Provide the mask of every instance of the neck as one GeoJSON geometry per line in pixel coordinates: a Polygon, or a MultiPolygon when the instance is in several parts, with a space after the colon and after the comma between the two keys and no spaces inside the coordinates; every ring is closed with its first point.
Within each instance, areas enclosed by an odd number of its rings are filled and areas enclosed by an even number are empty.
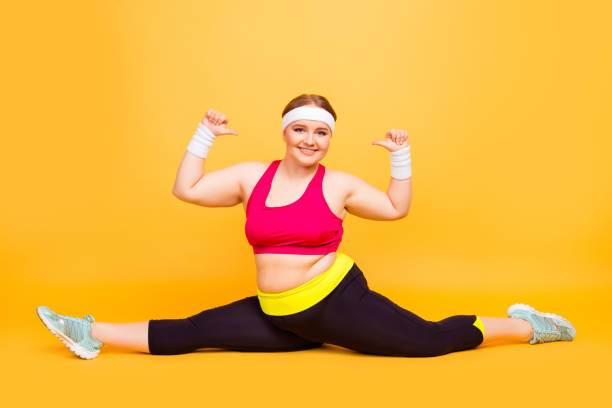
{"type": "Polygon", "coordinates": [[[278,166],[283,168],[283,172],[285,173],[287,178],[293,180],[301,180],[306,179],[313,175],[318,169],[318,161],[311,165],[304,165],[297,162],[293,159],[285,155],[278,166]]]}

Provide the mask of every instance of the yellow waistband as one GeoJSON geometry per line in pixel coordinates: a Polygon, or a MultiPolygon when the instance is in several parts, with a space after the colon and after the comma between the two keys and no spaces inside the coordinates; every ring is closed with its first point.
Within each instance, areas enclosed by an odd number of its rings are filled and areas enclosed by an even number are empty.
{"type": "Polygon", "coordinates": [[[264,313],[277,316],[286,315],[296,313],[306,309],[316,304],[328,295],[340,282],[345,276],[354,264],[354,260],[344,253],[338,252],[335,261],[329,269],[312,279],[294,288],[282,292],[274,293],[266,293],[257,289],[259,302],[264,313]]]}

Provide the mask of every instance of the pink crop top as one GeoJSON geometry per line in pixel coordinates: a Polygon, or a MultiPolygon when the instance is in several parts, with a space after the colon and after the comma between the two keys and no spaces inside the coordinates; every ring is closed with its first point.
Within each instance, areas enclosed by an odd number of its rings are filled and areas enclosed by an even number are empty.
{"type": "Polygon", "coordinates": [[[254,253],[307,254],[325,254],[336,251],[340,244],[343,235],[342,218],[337,217],[330,209],[323,195],[322,183],[325,172],[325,168],[320,162],[316,173],[308,185],[303,195],[296,201],[288,205],[273,207],[269,207],[264,204],[271,188],[271,183],[281,160],[275,160],[268,167],[255,186],[247,203],[245,231],[248,242],[253,248],[254,253]]]}

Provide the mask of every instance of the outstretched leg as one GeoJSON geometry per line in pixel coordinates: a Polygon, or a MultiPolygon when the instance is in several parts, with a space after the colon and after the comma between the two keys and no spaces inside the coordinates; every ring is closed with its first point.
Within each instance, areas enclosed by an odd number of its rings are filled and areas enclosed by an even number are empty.
{"type": "Polygon", "coordinates": [[[511,342],[526,342],[533,338],[533,330],[531,324],[525,320],[502,317],[485,317],[479,316],[484,325],[484,341],[477,347],[481,347],[511,342]]]}
{"type": "Polygon", "coordinates": [[[238,351],[260,351],[264,352],[300,350],[318,347],[321,343],[309,341],[291,333],[278,328],[266,319],[256,296],[252,296],[225,305],[203,311],[193,316],[183,319],[150,320],[148,327],[148,344],[149,352],[153,354],[177,354],[186,353],[201,348],[219,348],[238,351]]]}
{"type": "Polygon", "coordinates": [[[148,336],[148,331],[149,321],[132,323],[114,323],[92,322],[91,327],[92,337],[105,344],[142,352],[149,353],[148,336]]]}
{"type": "Polygon", "coordinates": [[[330,343],[366,353],[383,355],[420,357],[435,356],[476,347],[484,341],[483,331],[478,326],[478,317],[474,315],[457,315],[448,317],[439,321],[428,321],[405,309],[378,293],[370,290],[361,270],[354,264],[347,274],[328,296],[313,306],[296,313],[279,316],[267,316],[270,320],[280,328],[290,331],[310,341],[330,343]]]}
{"type": "Polygon", "coordinates": [[[60,315],[43,306],[37,309],[38,315],[46,326],[68,347],[80,357],[89,359],[97,356],[102,344],[111,345],[153,354],[177,354],[186,353],[201,348],[218,348],[241,351],[285,351],[300,350],[318,347],[321,343],[311,342],[296,335],[278,328],[266,319],[256,296],[252,296],[221,306],[206,310],[185,319],[172,319],[154,320],[132,323],[112,323],[94,322],[92,315],[82,318],[60,315]]]}

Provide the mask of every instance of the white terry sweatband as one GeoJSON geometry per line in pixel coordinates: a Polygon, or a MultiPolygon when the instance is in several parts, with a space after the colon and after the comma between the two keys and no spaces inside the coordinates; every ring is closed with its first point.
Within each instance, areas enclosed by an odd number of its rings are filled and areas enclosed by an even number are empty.
{"type": "Polygon", "coordinates": [[[410,178],[412,174],[411,165],[410,150],[410,146],[406,146],[408,147],[390,153],[391,157],[391,177],[397,179],[406,179],[410,178]]]}
{"type": "Polygon", "coordinates": [[[211,147],[216,136],[211,130],[200,122],[192,139],[187,147],[187,150],[196,156],[202,158],[206,157],[210,148],[211,147]]]}
{"type": "Polygon", "coordinates": [[[310,106],[301,106],[291,110],[284,115],[282,119],[282,130],[284,131],[287,126],[291,123],[297,120],[304,119],[319,121],[321,121],[329,125],[329,126],[333,135],[335,121],[332,115],[326,110],[322,108],[310,106]]]}

